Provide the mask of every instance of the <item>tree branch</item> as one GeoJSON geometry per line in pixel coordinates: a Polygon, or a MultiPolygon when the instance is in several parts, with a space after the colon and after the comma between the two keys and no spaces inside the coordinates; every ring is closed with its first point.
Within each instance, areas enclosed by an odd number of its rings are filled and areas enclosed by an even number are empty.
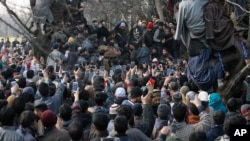
{"type": "Polygon", "coordinates": [[[21,20],[18,16],[14,11],[10,9],[6,3],[6,0],[2,0],[1,2],[6,9],[8,13],[12,16],[14,16],[19,23],[23,26],[23,28],[31,34],[34,34],[21,20]]]}
{"type": "MultiPolygon", "coordinates": [[[[3,19],[0,17],[0,21],[2,22],[14,30],[21,35],[25,34],[24,33],[20,31],[19,30],[8,23],[3,19]]],[[[26,37],[29,37],[29,35],[26,35],[26,37]]]]}
{"type": "Polygon", "coordinates": [[[248,11],[238,4],[229,0],[224,0],[227,2],[238,7],[243,11],[249,14],[250,14],[250,11],[248,11]]]}

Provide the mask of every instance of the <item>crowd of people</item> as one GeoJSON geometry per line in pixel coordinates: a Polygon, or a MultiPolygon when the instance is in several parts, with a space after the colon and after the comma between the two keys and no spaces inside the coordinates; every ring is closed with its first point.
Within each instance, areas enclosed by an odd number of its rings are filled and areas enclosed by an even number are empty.
{"type": "Polygon", "coordinates": [[[94,18],[90,24],[72,27],[72,21],[67,21],[55,29],[51,37],[51,50],[46,59],[42,56],[35,56],[29,38],[20,42],[16,40],[12,42],[2,39],[0,43],[1,53],[0,67],[1,71],[0,88],[0,140],[8,141],[89,141],[195,141],[230,140],[229,130],[231,125],[250,125],[250,96],[248,88],[250,81],[248,76],[244,82],[245,88],[240,98],[231,98],[225,102],[218,92],[209,92],[202,90],[190,84],[187,77],[188,58],[186,58],[187,51],[182,43],[174,38],[176,30],[176,22],[165,23],[155,16],[149,21],[137,19],[130,29],[124,18],[116,23],[115,27],[111,30],[106,27],[106,21],[94,18]]]}

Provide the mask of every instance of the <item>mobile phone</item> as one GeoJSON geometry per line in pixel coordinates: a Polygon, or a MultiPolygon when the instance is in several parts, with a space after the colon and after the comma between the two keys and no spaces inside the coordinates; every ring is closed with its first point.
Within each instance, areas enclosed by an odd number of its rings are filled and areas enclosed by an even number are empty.
{"type": "Polygon", "coordinates": [[[15,85],[17,84],[16,81],[12,81],[11,83],[11,87],[17,86],[15,85]]]}
{"type": "Polygon", "coordinates": [[[151,84],[151,85],[155,85],[156,83],[156,79],[151,77],[149,80],[151,84]]]}
{"type": "Polygon", "coordinates": [[[148,92],[148,90],[146,86],[142,86],[144,87],[141,87],[143,97],[144,96],[146,96],[148,92]]]}
{"type": "Polygon", "coordinates": [[[194,92],[188,92],[187,95],[188,96],[190,100],[194,100],[195,99],[195,95],[194,92]]]}
{"type": "Polygon", "coordinates": [[[76,72],[79,68],[79,64],[75,64],[74,67],[74,69],[76,72]]]}
{"type": "Polygon", "coordinates": [[[120,141],[120,139],[115,137],[104,137],[106,138],[101,138],[101,141],[120,141]]]}
{"type": "Polygon", "coordinates": [[[99,71],[99,76],[104,76],[104,72],[105,70],[104,66],[100,66],[99,71]]]}
{"type": "Polygon", "coordinates": [[[78,87],[78,82],[73,82],[72,91],[77,91],[78,87]]]}

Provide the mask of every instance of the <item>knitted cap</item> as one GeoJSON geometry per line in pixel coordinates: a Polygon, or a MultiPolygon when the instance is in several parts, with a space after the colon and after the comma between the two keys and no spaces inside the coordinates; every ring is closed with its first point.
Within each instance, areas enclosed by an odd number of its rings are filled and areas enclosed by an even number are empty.
{"type": "Polygon", "coordinates": [[[121,97],[126,97],[126,92],[124,88],[122,87],[118,87],[115,92],[115,94],[116,98],[121,97]]]}
{"type": "Polygon", "coordinates": [[[153,22],[148,22],[147,27],[147,28],[152,29],[153,29],[154,25],[153,22]]]}
{"type": "Polygon", "coordinates": [[[120,27],[125,27],[126,26],[124,22],[121,22],[120,25],[120,27]]]}
{"type": "Polygon", "coordinates": [[[22,92],[22,93],[26,93],[31,95],[35,95],[34,89],[31,87],[25,87],[22,92]]]}
{"type": "Polygon", "coordinates": [[[171,112],[170,107],[166,104],[161,104],[158,106],[157,113],[159,118],[164,119],[168,119],[168,117],[171,112]]]}
{"type": "Polygon", "coordinates": [[[45,111],[41,114],[41,118],[40,118],[44,126],[48,128],[55,126],[55,125],[57,121],[57,117],[51,110],[47,110],[45,111]]]}
{"type": "Polygon", "coordinates": [[[172,97],[172,101],[175,102],[181,102],[182,100],[182,95],[179,93],[175,93],[172,97]]]}
{"type": "Polygon", "coordinates": [[[121,106],[117,104],[114,104],[110,106],[109,110],[109,114],[113,115],[117,115],[118,114],[117,111],[117,109],[121,106]]]}

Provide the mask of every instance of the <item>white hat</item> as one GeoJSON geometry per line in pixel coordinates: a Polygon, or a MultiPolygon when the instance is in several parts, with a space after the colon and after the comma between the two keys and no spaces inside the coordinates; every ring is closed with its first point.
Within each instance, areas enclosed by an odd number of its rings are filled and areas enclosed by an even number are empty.
{"type": "Polygon", "coordinates": [[[206,91],[199,91],[198,98],[202,101],[209,101],[208,94],[206,91]]]}
{"type": "Polygon", "coordinates": [[[122,87],[118,87],[115,92],[115,94],[116,98],[121,97],[126,97],[126,92],[124,88],[122,87]]]}
{"type": "Polygon", "coordinates": [[[121,106],[117,104],[114,104],[110,106],[109,110],[109,114],[111,114],[116,115],[117,113],[117,109],[121,106]]]}
{"type": "Polygon", "coordinates": [[[125,23],[123,22],[121,22],[120,25],[121,28],[122,26],[125,27],[125,23]]]}
{"type": "Polygon", "coordinates": [[[157,58],[153,58],[152,62],[158,62],[158,59],[157,58]]]}

